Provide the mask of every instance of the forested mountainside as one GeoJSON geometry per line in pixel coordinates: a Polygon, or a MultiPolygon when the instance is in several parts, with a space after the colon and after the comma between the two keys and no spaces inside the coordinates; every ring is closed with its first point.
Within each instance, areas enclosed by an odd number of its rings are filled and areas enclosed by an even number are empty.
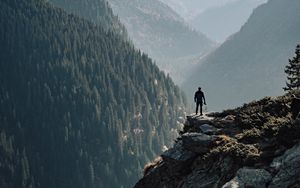
{"type": "Polygon", "coordinates": [[[54,4],[54,5],[62,8],[66,11],[74,14],[89,20],[99,25],[107,31],[110,30],[111,32],[115,32],[126,37],[127,37],[127,32],[125,28],[120,22],[117,16],[114,15],[108,3],[103,2],[103,0],[50,0],[48,1],[54,4]]]}
{"type": "Polygon", "coordinates": [[[183,74],[183,72],[189,72],[192,66],[191,61],[195,58],[199,58],[213,49],[215,45],[212,41],[202,34],[190,28],[179,15],[166,5],[157,0],[108,0],[112,7],[114,13],[118,15],[121,21],[128,30],[128,34],[136,47],[140,49],[154,59],[159,67],[166,72],[169,73],[176,83],[179,84],[185,79],[187,74],[183,74]]]}
{"type": "Polygon", "coordinates": [[[170,78],[165,76],[152,62],[150,58],[138,51],[121,36],[109,31],[102,27],[54,7],[43,0],[1,0],[0,5],[0,112],[0,188],[57,188],[130,187],[136,182],[141,172],[141,166],[162,151],[162,146],[169,146],[173,139],[178,118],[183,112],[183,99],[180,91],[174,84],[170,78]]]}
{"type": "Polygon", "coordinates": [[[131,38],[136,46],[146,52],[152,57],[162,58],[165,57],[179,57],[198,54],[202,54],[210,50],[213,43],[203,35],[191,30],[188,26],[184,24],[183,19],[176,13],[166,5],[156,0],[108,0],[111,4],[114,11],[119,17],[126,27],[131,38]]]}
{"type": "Polygon", "coordinates": [[[217,49],[202,61],[199,66],[186,82],[184,85],[185,91],[192,94],[199,85],[206,91],[208,104],[211,110],[224,109],[236,106],[264,96],[278,95],[282,94],[282,89],[285,85],[284,67],[288,64],[288,59],[292,57],[294,50],[300,39],[300,1],[296,0],[283,1],[279,0],[272,0],[267,3],[260,6],[253,12],[246,24],[242,27],[240,31],[234,35],[217,49]]]}

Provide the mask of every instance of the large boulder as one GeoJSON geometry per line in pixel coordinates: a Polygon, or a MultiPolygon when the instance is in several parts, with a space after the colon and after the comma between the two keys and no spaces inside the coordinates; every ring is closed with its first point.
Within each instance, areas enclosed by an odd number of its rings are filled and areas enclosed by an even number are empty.
{"type": "Polygon", "coordinates": [[[292,148],[288,150],[281,156],[274,159],[271,165],[274,169],[278,171],[277,173],[272,180],[269,187],[271,188],[288,187],[292,186],[293,185],[299,181],[300,175],[300,144],[297,144],[292,148]]]}
{"type": "Polygon", "coordinates": [[[229,179],[232,175],[233,171],[236,171],[238,165],[234,159],[230,156],[225,156],[221,155],[219,156],[215,156],[199,157],[195,160],[193,164],[192,172],[185,177],[182,181],[182,183],[180,187],[185,188],[217,188],[224,184],[225,183],[224,181],[229,179]]]}
{"type": "Polygon", "coordinates": [[[270,173],[267,171],[263,169],[252,169],[244,167],[244,168],[238,170],[238,171],[235,177],[230,181],[225,184],[222,188],[244,188],[249,187],[262,188],[266,188],[268,182],[270,182],[272,177],[270,173]]]}
{"type": "Polygon", "coordinates": [[[193,115],[195,116],[187,116],[187,121],[194,126],[199,126],[205,124],[213,124],[214,117],[213,119],[213,117],[201,116],[193,115]]]}
{"type": "Polygon", "coordinates": [[[183,141],[179,141],[173,145],[175,146],[166,151],[162,154],[161,155],[161,156],[164,161],[171,162],[185,162],[189,160],[194,158],[196,155],[196,153],[191,151],[192,150],[187,150],[183,145],[183,141]]]}
{"type": "Polygon", "coordinates": [[[201,133],[186,133],[182,135],[182,144],[184,148],[190,151],[192,151],[199,154],[203,154],[208,152],[212,146],[217,137],[213,136],[212,136],[201,133]]]}
{"type": "Polygon", "coordinates": [[[200,129],[202,133],[210,135],[214,135],[218,133],[220,130],[213,126],[208,124],[202,124],[204,125],[200,125],[199,128],[200,129]]]}
{"type": "Polygon", "coordinates": [[[199,171],[193,171],[182,184],[180,187],[185,188],[209,188],[217,188],[217,184],[220,178],[217,173],[206,173],[199,171]]]}
{"type": "Polygon", "coordinates": [[[197,156],[197,154],[184,148],[181,140],[178,140],[173,147],[166,151],[161,155],[162,160],[160,161],[158,165],[151,169],[150,169],[149,173],[145,173],[145,175],[135,186],[135,188],[154,188],[152,187],[161,188],[168,188],[177,187],[180,183],[182,178],[191,171],[190,167],[194,160],[197,156]]]}

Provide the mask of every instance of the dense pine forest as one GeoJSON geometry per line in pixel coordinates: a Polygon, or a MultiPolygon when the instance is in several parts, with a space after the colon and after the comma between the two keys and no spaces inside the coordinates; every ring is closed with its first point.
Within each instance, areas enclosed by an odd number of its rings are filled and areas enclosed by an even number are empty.
{"type": "Polygon", "coordinates": [[[126,38],[127,38],[127,32],[125,28],[120,22],[117,16],[113,15],[112,9],[110,7],[108,3],[103,0],[47,0],[50,2],[54,5],[63,9],[69,13],[77,15],[86,19],[96,24],[101,26],[104,30],[114,32],[119,34],[126,38]]]}
{"type": "MultiPolygon", "coordinates": [[[[161,152],[162,146],[168,146],[172,143],[179,116],[183,115],[184,101],[181,92],[174,84],[171,79],[159,70],[149,57],[137,50],[113,29],[84,19],[68,13],[43,0],[1,0],[0,5],[0,136],[0,188],[60,188],[131,187],[137,180],[145,163],[161,152]]],[[[111,17],[109,8],[104,1],[99,1],[107,11],[106,17],[111,17]]]]}

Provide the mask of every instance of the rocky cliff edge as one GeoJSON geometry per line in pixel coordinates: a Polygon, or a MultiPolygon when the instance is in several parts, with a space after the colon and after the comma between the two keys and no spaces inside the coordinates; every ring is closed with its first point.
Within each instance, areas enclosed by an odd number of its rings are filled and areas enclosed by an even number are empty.
{"type": "Polygon", "coordinates": [[[182,187],[186,188],[219,187],[225,188],[246,187],[264,188],[265,187],[300,187],[300,120],[292,120],[289,105],[291,101],[290,95],[275,98],[267,97],[259,101],[256,101],[239,108],[231,110],[227,110],[221,113],[210,113],[202,117],[193,115],[187,117],[185,125],[173,147],[165,152],[153,162],[145,165],[144,176],[135,186],[135,188],[151,188],[156,187],[171,188],[182,187]]]}

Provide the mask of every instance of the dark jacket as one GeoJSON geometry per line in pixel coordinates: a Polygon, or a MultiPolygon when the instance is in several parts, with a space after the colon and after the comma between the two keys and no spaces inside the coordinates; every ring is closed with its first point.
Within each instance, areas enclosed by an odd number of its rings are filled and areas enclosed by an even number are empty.
{"type": "Polygon", "coordinates": [[[204,94],[201,90],[197,90],[199,91],[196,91],[194,97],[194,101],[198,103],[203,103],[203,100],[205,104],[205,99],[204,94]]]}

